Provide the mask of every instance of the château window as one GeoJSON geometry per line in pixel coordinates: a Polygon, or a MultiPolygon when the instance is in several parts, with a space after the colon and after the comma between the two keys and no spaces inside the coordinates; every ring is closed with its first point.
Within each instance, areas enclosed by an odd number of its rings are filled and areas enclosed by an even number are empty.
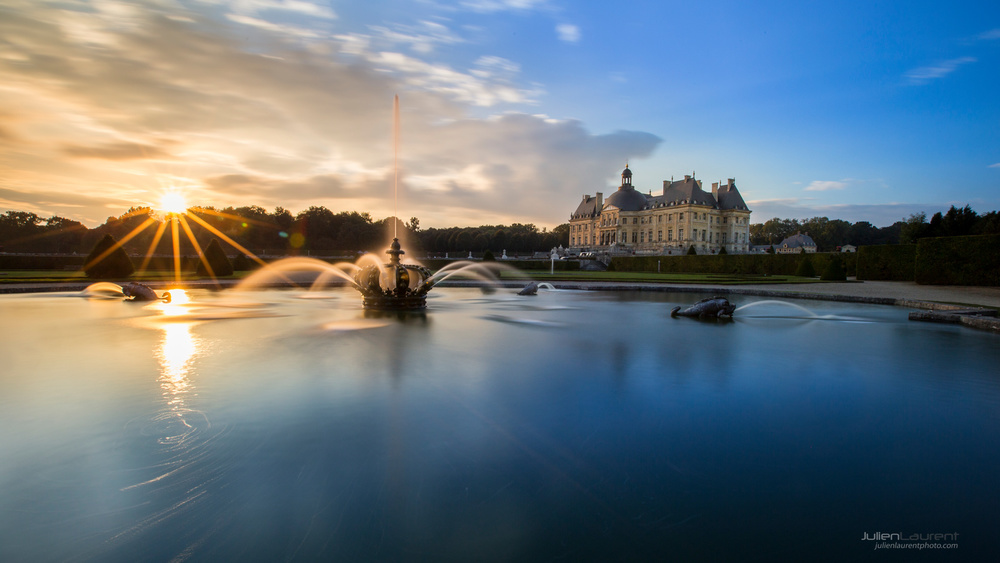
{"type": "Polygon", "coordinates": [[[657,231],[657,241],[659,242],[663,240],[662,235],[662,229],[661,231],[657,231]]]}
{"type": "Polygon", "coordinates": [[[672,229],[668,229],[667,233],[667,239],[668,241],[672,241],[673,239],[673,231],[672,229]]]}

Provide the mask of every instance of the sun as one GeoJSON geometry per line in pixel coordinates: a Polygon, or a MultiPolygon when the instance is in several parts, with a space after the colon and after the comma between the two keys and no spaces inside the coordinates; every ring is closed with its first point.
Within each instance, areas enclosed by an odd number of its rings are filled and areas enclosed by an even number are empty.
{"type": "Polygon", "coordinates": [[[188,207],[186,199],[183,194],[176,192],[167,192],[161,196],[160,210],[166,213],[182,214],[186,212],[188,207]]]}

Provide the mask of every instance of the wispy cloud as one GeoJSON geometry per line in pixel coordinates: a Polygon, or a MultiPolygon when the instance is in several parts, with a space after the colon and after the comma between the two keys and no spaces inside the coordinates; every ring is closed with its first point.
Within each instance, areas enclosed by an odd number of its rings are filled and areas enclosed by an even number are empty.
{"type": "Polygon", "coordinates": [[[982,40],[995,40],[1000,39],[1000,28],[996,28],[982,33],[977,36],[977,39],[982,40]]]}
{"type": "Polygon", "coordinates": [[[540,9],[548,6],[548,0],[462,0],[458,5],[470,10],[483,13],[491,13],[505,11],[527,11],[540,9]]]}
{"type": "Polygon", "coordinates": [[[581,38],[581,32],[577,26],[570,24],[560,24],[556,26],[556,31],[558,36],[561,41],[572,43],[578,42],[581,38]]]}
{"type": "Polygon", "coordinates": [[[961,57],[954,59],[944,61],[934,65],[916,68],[909,71],[904,75],[911,85],[922,85],[936,79],[942,78],[952,73],[963,65],[973,63],[978,60],[973,57],[961,57]]]}
{"type": "Polygon", "coordinates": [[[81,158],[91,158],[117,161],[122,160],[167,159],[174,158],[168,152],[159,147],[149,144],[126,142],[118,142],[97,146],[88,146],[68,145],[62,151],[70,156],[81,158]]]}
{"type": "Polygon", "coordinates": [[[818,181],[820,180],[812,181],[803,191],[818,191],[841,190],[847,187],[850,181],[845,179],[840,181],[818,181]]]}
{"type": "Polygon", "coordinates": [[[1000,163],[996,163],[988,166],[991,168],[1000,168],[1000,163]]]}

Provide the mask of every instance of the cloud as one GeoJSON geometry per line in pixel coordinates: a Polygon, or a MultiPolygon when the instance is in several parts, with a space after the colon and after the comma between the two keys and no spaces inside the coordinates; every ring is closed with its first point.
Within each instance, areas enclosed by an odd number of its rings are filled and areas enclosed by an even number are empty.
{"type": "Polygon", "coordinates": [[[0,57],[0,107],[18,107],[16,130],[7,126],[0,169],[5,183],[2,203],[94,223],[133,205],[156,202],[165,186],[186,186],[192,204],[221,206],[254,204],[281,205],[294,211],[325,204],[333,210],[369,211],[377,218],[392,214],[392,95],[399,92],[402,105],[400,214],[420,217],[425,226],[531,221],[548,227],[566,221],[580,195],[601,190],[612,182],[626,159],[649,157],[662,140],[639,130],[593,135],[582,123],[509,110],[484,119],[471,117],[478,109],[529,103],[536,92],[517,84],[521,67],[514,61],[490,55],[479,56],[468,71],[406,54],[374,48],[383,37],[326,38],[321,41],[290,35],[288,30],[231,21],[230,14],[272,23],[268,11],[310,11],[296,2],[242,2],[229,14],[165,11],[166,3],[152,2],[128,13],[127,24],[93,10],[65,11],[29,2],[0,18],[0,36],[6,39],[7,56],[0,57]]]}
{"type": "Polygon", "coordinates": [[[119,142],[96,146],[83,146],[71,145],[64,147],[63,152],[74,157],[113,160],[169,159],[174,157],[161,148],[153,145],[138,143],[119,142]]]}
{"type": "Polygon", "coordinates": [[[476,12],[485,13],[490,13],[506,11],[529,11],[546,8],[548,7],[548,0],[462,0],[458,5],[462,7],[476,12]]]}
{"type": "Polygon", "coordinates": [[[988,166],[991,168],[1000,168],[1000,163],[996,163],[988,166]]]}
{"type": "Polygon", "coordinates": [[[993,40],[1000,39],[1000,28],[996,28],[982,33],[977,36],[977,39],[982,40],[993,40]]]}
{"type": "Polygon", "coordinates": [[[326,19],[337,19],[336,14],[328,7],[301,0],[234,0],[228,4],[235,12],[244,13],[260,14],[271,11],[284,12],[289,12],[301,15],[326,19]]]}
{"type": "Polygon", "coordinates": [[[961,57],[955,59],[947,60],[932,66],[922,67],[910,70],[904,75],[912,85],[920,85],[925,84],[933,80],[945,77],[955,71],[961,66],[967,64],[976,62],[978,60],[973,57],[961,57]]]}
{"type": "Polygon", "coordinates": [[[804,191],[817,191],[840,190],[848,186],[848,180],[836,181],[820,181],[812,181],[808,186],[804,188],[804,191]]]}
{"type": "Polygon", "coordinates": [[[556,31],[558,36],[561,41],[572,43],[575,43],[579,41],[581,37],[581,32],[577,26],[569,24],[560,24],[556,26],[556,31]]]}
{"type": "Polygon", "coordinates": [[[770,199],[748,200],[748,206],[752,212],[751,219],[752,223],[762,223],[772,218],[805,219],[816,217],[824,217],[843,220],[850,222],[867,221],[879,227],[888,226],[903,220],[911,214],[939,209],[947,209],[949,204],[925,203],[847,204],[820,205],[794,198],[786,199],[770,199]]]}

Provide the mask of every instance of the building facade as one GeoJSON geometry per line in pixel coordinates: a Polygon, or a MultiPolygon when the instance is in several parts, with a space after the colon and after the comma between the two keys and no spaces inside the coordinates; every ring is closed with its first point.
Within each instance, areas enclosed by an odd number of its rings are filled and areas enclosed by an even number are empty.
{"type": "Polygon", "coordinates": [[[692,245],[699,254],[717,253],[724,248],[727,253],[749,253],[749,218],[751,213],[736,187],[734,178],[724,184],[714,183],[710,193],[703,190],[701,181],[687,175],[680,181],[664,181],[661,195],[643,194],[633,187],[631,170],[626,166],[621,176],[622,184],[606,201],[599,191],[594,198],[587,194],[570,217],[570,250],[577,252],[592,251],[616,254],[650,254],[665,255],[686,253],[692,245]]]}

